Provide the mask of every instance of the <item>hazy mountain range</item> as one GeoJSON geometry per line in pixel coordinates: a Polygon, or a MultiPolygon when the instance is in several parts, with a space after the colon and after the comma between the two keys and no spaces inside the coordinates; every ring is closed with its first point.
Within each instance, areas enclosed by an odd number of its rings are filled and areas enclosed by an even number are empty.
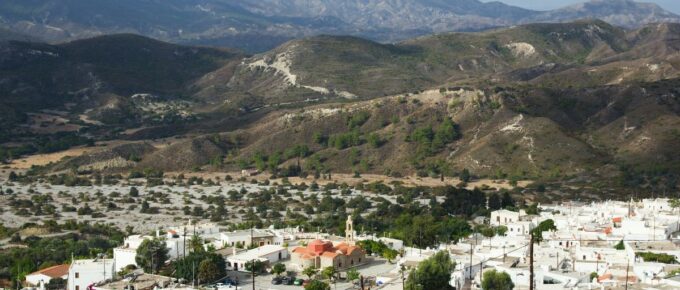
{"type": "Polygon", "coordinates": [[[586,18],[599,18],[614,25],[632,28],[655,22],[679,22],[680,17],[653,4],[638,3],[628,0],[597,0],[547,12],[528,10],[496,2],[485,3],[474,0],[250,0],[39,0],[1,1],[0,6],[0,26],[12,31],[16,37],[31,37],[51,42],[57,42],[113,33],[133,33],[178,43],[218,45],[243,49],[250,52],[265,51],[293,38],[323,34],[358,36],[381,42],[392,42],[428,34],[451,31],[476,31],[496,27],[537,22],[560,22],[586,18]]]}

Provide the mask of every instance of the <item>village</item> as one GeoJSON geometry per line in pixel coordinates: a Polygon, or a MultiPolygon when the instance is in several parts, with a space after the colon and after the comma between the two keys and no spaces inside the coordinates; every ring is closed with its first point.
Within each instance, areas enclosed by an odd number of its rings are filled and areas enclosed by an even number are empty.
{"type": "Polygon", "coordinates": [[[532,278],[536,289],[680,289],[680,247],[677,243],[680,229],[680,214],[674,200],[658,198],[625,201],[581,202],[577,201],[540,205],[538,213],[527,214],[525,210],[513,211],[503,209],[492,211],[490,217],[475,220],[504,230],[490,237],[475,233],[455,243],[442,243],[432,248],[409,248],[403,240],[373,235],[355,230],[351,216],[346,221],[344,238],[321,232],[305,232],[297,228],[269,228],[226,231],[211,223],[187,224],[157,230],[155,235],[131,235],[126,237],[124,243],[113,250],[113,256],[82,260],[74,259],[71,264],[58,265],[26,275],[26,284],[43,290],[50,279],[59,278],[67,280],[67,290],[164,289],[300,289],[319,273],[309,274],[307,268],[319,270],[331,267],[336,271],[330,281],[336,289],[403,289],[405,276],[423,261],[443,250],[456,263],[448,284],[457,289],[481,289],[484,273],[494,271],[507,273],[516,289],[529,289],[532,278]],[[225,257],[227,276],[215,281],[187,281],[142,271],[135,258],[144,240],[159,239],[167,246],[168,261],[181,258],[190,252],[189,238],[198,237],[202,247],[225,257]],[[398,253],[397,257],[384,257],[360,247],[367,241],[377,242],[398,253]],[[264,266],[259,274],[247,265],[256,261],[264,266]],[[121,276],[124,269],[138,269],[121,276]],[[347,276],[358,274],[358,280],[347,276]]]}

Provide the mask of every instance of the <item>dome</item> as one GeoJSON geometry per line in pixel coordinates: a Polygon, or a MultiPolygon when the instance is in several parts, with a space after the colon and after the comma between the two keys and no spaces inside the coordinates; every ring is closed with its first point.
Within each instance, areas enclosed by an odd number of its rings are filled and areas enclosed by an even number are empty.
{"type": "Polygon", "coordinates": [[[308,250],[318,255],[324,252],[328,251],[332,251],[333,247],[332,243],[329,241],[324,241],[317,239],[312,241],[307,245],[308,250]]]}

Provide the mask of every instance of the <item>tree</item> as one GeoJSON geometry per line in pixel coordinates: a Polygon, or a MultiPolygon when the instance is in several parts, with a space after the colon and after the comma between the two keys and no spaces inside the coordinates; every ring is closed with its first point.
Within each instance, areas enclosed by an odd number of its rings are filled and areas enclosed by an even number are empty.
{"type": "Polygon", "coordinates": [[[280,263],[276,263],[272,268],[272,273],[273,273],[277,276],[279,276],[286,271],[286,267],[285,264],[280,263]]]}
{"type": "Polygon", "coordinates": [[[139,196],[139,192],[137,188],[135,187],[131,187],[129,192],[129,196],[132,197],[137,197],[139,196]]]}
{"type": "Polygon", "coordinates": [[[372,133],[367,136],[367,141],[370,146],[374,148],[378,148],[382,146],[383,145],[383,141],[380,136],[376,133],[372,133]]]}
{"type": "Polygon", "coordinates": [[[470,181],[471,177],[471,175],[468,169],[464,168],[460,174],[460,177],[461,181],[466,182],[466,183],[470,181]]]}
{"type": "Polygon", "coordinates": [[[156,273],[165,262],[168,258],[168,249],[164,241],[156,238],[150,240],[148,239],[144,240],[138,248],[136,252],[135,262],[143,268],[145,272],[150,273],[156,273]]]}
{"type": "Polygon", "coordinates": [[[484,273],[482,281],[482,289],[487,290],[512,290],[515,286],[511,279],[510,275],[505,272],[501,272],[494,269],[484,273]]]}
{"type": "Polygon", "coordinates": [[[140,208],[140,213],[148,213],[150,209],[150,205],[149,204],[145,199],[142,203],[141,210],[140,208]]]}
{"type": "Polygon", "coordinates": [[[676,198],[671,198],[669,201],[669,205],[673,208],[677,210],[679,207],[680,209],[680,199],[676,198]]]}
{"type": "Polygon", "coordinates": [[[317,280],[311,280],[309,284],[304,287],[305,290],[329,290],[331,289],[330,285],[324,282],[317,280]]]}
{"type": "Polygon", "coordinates": [[[410,272],[404,288],[411,290],[427,289],[428,290],[450,289],[449,282],[451,278],[451,274],[455,268],[455,262],[451,260],[449,254],[445,251],[440,251],[433,256],[419,263],[416,269],[410,272]]]}
{"type": "Polygon", "coordinates": [[[66,287],[66,280],[60,277],[55,277],[57,278],[53,278],[47,283],[46,288],[47,289],[65,289],[66,287]]]}
{"type": "Polygon", "coordinates": [[[347,274],[347,279],[353,282],[358,279],[359,279],[361,275],[360,274],[356,269],[357,268],[352,268],[348,270],[346,274],[347,274]]]}
{"type": "Polygon", "coordinates": [[[506,191],[505,193],[504,191],[501,201],[501,206],[502,208],[515,207],[515,202],[510,193],[506,191]]]}
{"type": "Polygon", "coordinates": [[[397,254],[397,251],[390,249],[385,249],[387,250],[383,251],[382,256],[386,259],[387,259],[389,263],[393,263],[391,262],[396,258],[397,254]]]}
{"type": "Polygon", "coordinates": [[[334,282],[335,275],[337,274],[337,270],[332,266],[330,266],[324,268],[321,273],[323,277],[329,280],[329,282],[334,282]]]}
{"type": "Polygon", "coordinates": [[[210,259],[205,259],[199,264],[198,271],[198,277],[200,281],[207,282],[212,282],[222,277],[220,271],[218,264],[214,261],[210,259]]]}
{"type": "Polygon", "coordinates": [[[12,171],[9,174],[8,179],[9,181],[16,182],[18,179],[18,174],[17,176],[16,172],[12,171]]]}
{"type": "Polygon", "coordinates": [[[190,252],[199,253],[205,252],[205,248],[203,247],[203,243],[201,239],[198,235],[193,235],[190,240],[189,243],[189,249],[192,251],[190,252]]]}
{"type": "Polygon", "coordinates": [[[250,272],[259,273],[260,273],[265,270],[265,265],[262,261],[256,260],[251,260],[253,261],[246,262],[245,267],[246,270],[250,272]]]}
{"type": "Polygon", "coordinates": [[[534,241],[539,242],[543,241],[542,240],[542,232],[553,230],[551,231],[557,230],[553,220],[551,218],[540,223],[536,228],[532,229],[532,233],[534,238],[534,241]]]}
{"type": "Polygon", "coordinates": [[[502,207],[502,203],[501,199],[497,193],[493,193],[489,196],[488,201],[488,208],[491,210],[497,210],[501,208],[502,207]]]}
{"type": "Polygon", "coordinates": [[[310,266],[303,269],[302,274],[306,275],[311,280],[318,272],[318,271],[315,267],[311,266],[310,266]]]}
{"type": "Polygon", "coordinates": [[[177,260],[173,263],[175,272],[175,277],[184,279],[188,281],[197,278],[204,282],[212,282],[222,277],[226,276],[226,262],[222,256],[213,252],[201,251],[203,252],[190,252],[187,256],[177,260]]]}
{"type": "Polygon", "coordinates": [[[617,250],[625,250],[625,246],[623,240],[620,241],[616,244],[614,248],[617,250]]]}

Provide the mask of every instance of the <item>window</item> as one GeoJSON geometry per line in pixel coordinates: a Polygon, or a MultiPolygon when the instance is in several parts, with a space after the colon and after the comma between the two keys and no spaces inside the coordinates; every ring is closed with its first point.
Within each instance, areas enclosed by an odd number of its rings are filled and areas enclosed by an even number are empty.
{"type": "Polygon", "coordinates": [[[75,290],[79,290],[79,285],[76,285],[75,288],[75,290]]]}
{"type": "Polygon", "coordinates": [[[77,272],[76,271],[75,276],[76,279],[79,278],[79,272],[77,272]]]}

